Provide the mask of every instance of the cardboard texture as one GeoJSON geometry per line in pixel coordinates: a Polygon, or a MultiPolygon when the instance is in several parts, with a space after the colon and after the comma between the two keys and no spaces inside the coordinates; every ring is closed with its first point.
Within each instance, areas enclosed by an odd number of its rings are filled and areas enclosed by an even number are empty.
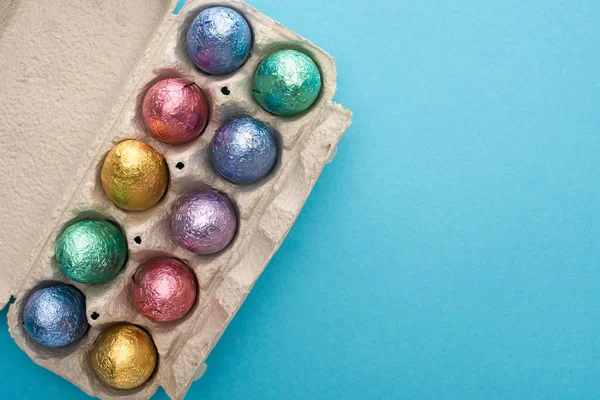
{"type": "Polygon", "coordinates": [[[0,169],[10,189],[1,194],[9,211],[0,216],[2,226],[0,267],[4,278],[0,284],[0,300],[4,305],[12,294],[16,299],[8,311],[9,329],[17,344],[37,363],[71,381],[87,393],[100,398],[141,399],[150,397],[161,385],[172,399],[182,398],[192,382],[204,373],[206,358],[294,222],[324,165],[335,155],[337,143],[350,123],[351,113],[331,101],[336,89],[335,67],[331,56],[239,0],[189,1],[179,15],[172,14],[176,1],[148,1],[120,0],[76,3],[60,0],[47,4],[31,0],[10,0],[0,6],[0,66],[3,71],[0,92],[0,107],[6,121],[0,129],[3,148],[0,169]],[[54,258],[55,239],[66,224],[97,214],[118,222],[127,234],[130,258],[123,272],[108,284],[92,286],[71,282],[59,271],[54,258]],[[154,146],[166,159],[171,176],[166,198],[150,210],[138,213],[119,210],[104,194],[98,178],[104,156],[117,143],[133,137],[154,146]],[[236,186],[217,175],[210,166],[206,149],[220,123],[235,115],[248,115],[264,121],[278,132],[281,150],[278,164],[268,178],[250,186],[236,186]],[[197,256],[177,246],[169,235],[167,224],[171,204],[179,195],[197,186],[210,186],[227,194],[236,204],[239,214],[238,232],[231,246],[215,256],[197,256]],[[211,107],[209,124],[200,138],[184,146],[167,146],[155,140],[146,132],[139,118],[141,97],[153,82],[168,76],[182,76],[197,83],[206,93],[211,107]],[[201,9],[215,5],[227,5],[241,12],[252,26],[254,42],[251,56],[240,70],[225,76],[210,76],[198,71],[184,53],[183,38],[190,21],[201,9]],[[251,96],[252,75],[260,62],[272,52],[285,48],[298,49],[310,55],[321,68],[324,89],[310,111],[293,118],[281,118],[265,112],[251,96]],[[199,301],[191,313],[179,322],[167,324],[155,324],[138,314],[128,299],[127,285],[140,262],[157,255],[170,255],[182,260],[196,271],[200,285],[199,301]],[[87,353],[101,330],[117,322],[130,322],[149,330],[159,351],[159,365],[152,379],[140,388],[126,391],[112,389],[100,384],[89,368],[87,353]],[[80,342],[69,348],[50,351],[33,343],[22,328],[21,308],[30,290],[49,281],[65,281],[79,288],[86,296],[90,331],[80,342]],[[228,87],[229,95],[223,94],[222,87],[228,87]]]}

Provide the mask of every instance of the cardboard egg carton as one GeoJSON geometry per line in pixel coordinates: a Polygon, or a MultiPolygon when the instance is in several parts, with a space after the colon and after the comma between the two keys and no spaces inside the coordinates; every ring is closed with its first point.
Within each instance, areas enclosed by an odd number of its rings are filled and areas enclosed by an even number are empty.
{"type": "MultiPolygon", "coordinates": [[[[11,295],[16,299],[8,314],[10,332],[16,342],[35,362],[65,378],[92,396],[103,398],[148,399],[161,385],[172,399],[182,398],[193,381],[203,373],[207,357],[291,227],[324,166],[335,154],[337,144],[350,122],[351,113],[331,101],[337,87],[334,60],[325,52],[241,1],[189,1],[178,15],[171,14],[177,1],[149,1],[146,10],[129,0],[113,0],[67,7],[68,0],[59,0],[43,14],[28,0],[10,0],[5,10],[0,5],[0,23],[5,17],[8,28],[0,33],[0,50],[6,48],[17,54],[22,43],[11,41],[11,35],[29,30],[28,17],[36,16],[51,25],[68,8],[71,36],[56,37],[70,43],[69,51],[109,52],[120,37],[135,37],[138,42],[147,41],[133,70],[122,67],[128,60],[106,58],[107,65],[90,65],[91,72],[86,70],[86,57],[74,61],[66,71],[58,71],[48,62],[49,75],[58,77],[71,73],[76,82],[100,78],[112,68],[128,83],[113,89],[113,96],[100,97],[100,105],[87,103],[67,76],[61,105],[49,105],[61,123],[50,125],[49,137],[61,140],[44,142],[41,150],[60,153],[71,139],[59,129],[73,129],[73,115],[61,107],[94,113],[99,106],[111,111],[85,122],[75,155],[78,172],[61,171],[67,180],[35,173],[35,165],[26,164],[21,185],[37,184],[32,191],[53,191],[54,195],[39,204],[50,211],[42,215],[31,213],[42,222],[26,229],[17,227],[20,215],[3,216],[1,222],[14,225],[13,238],[37,237],[37,244],[30,247],[2,248],[2,268],[9,280],[1,287],[0,296],[5,303],[11,295]],[[86,285],[69,281],[55,264],[54,249],[57,236],[69,223],[90,217],[108,218],[119,224],[127,235],[129,254],[127,265],[116,278],[103,285],[86,285]],[[115,206],[102,191],[99,176],[104,157],[113,146],[123,140],[133,138],[148,143],[165,157],[170,173],[169,187],[165,196],[155,207],[143,212],[127,212],[115,206]],[[227,119],[240,115],[252,116],[264,122],[277,132],[280,150],[277,165],[268,177],[252,185],[237,186],[220,177],[211,167],[207,151],[215,130],[227,119]],[[227,249],[213,256],[198,256],[178,246],[169,235],[168,221],[172,202],[189,189],[210,186],[228,195],[237,207],[239,218],[237,235],[227,249]],[[175,76],[183,77],[196,83],[207,95],[210,109],[209,122],[201,138],[182,146],[168,146],[154,139],[146,132],[140,117],[141,99],[147,88],[160,79],[175,76]],[[253,34],[253,46],[250,57],[238,71],[224,76],[209,76],[196,69],[185,53],[184,41],[186,29],[201,9],[216,5],[228,6],[237,10],[249,21],[253,34]],[[167,255],[181,259],[196,272],[199,282],[199,298],[193,310],[181,321],[165,324],[151,322],[137,312],[128,298],[128,285],[139,264],[156,255],[167,255]],[[307,112],[295,117],[280,117],[267,113],[254,99],[251,92],[254,72],[263,58],[280,49],[297,49],[309,55],[321,69],[323,85],[319,98],[307,112]],[[100,383],[89,367],[88,352],[98,335],[107,327],[117,322],[128,322],[145,328],[152,336],[159,354],[157,370],[147,383],[134,390],[114,390],[100,383]],[[21,307],[32,289],[54,281],[66,282],[79,288],[86,296],[89,332],[81,341],[65,349],[47,350],[32,342],[22,327],[21,307]],[[76,30],[89,28],[89,13],[99,13],[96,38],[76,30]]],[[[16,84],[15,89],[0,93],[0,99],[18,108],[15,98],[33,96],[27,80],[16,84]]],[[[22,151],[28,152],[33,140],[26,132],[44,125],[33,116],[31,120],[4,129],[23,130],[22,151]]],[[[39,39],[24,36],[28,44],[39,46],[39,39]]],[[[19,68],[8,70],[8,76],[19,77],[19,68]]],[[[36,69],[29,79],[40,78],[36,69]]],[[[16,203],[14,196],[6,201],[16,203]]],[[[3,173],[7,165],[0,163],[3,173]]],[[[31,57],[26,50],[22,57],[31,57]]]]}

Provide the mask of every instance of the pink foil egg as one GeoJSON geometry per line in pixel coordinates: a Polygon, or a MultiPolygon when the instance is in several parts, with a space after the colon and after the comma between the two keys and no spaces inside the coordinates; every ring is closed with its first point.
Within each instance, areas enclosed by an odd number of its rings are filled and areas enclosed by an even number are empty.
{"type": "Polygon", "coordinates": [[[135,273],[130,284],[130,297],[136,309],[148,319],[159,322],[170,322],[178,320],[186,315],[194,305],[197,295],[197,281],[193,271],[180,261],[169,257],[158,257],[144,262],[135,273]]]}
{"type": "Polygon", "coordinates": [[[205,95],[195,83],[181,78],[169,78],[158,81],[145,94],[142,105],[142,118],[150,134],[160,141],[170,144],[184,144],[198,137],[206,126],[208,118],[208,105],[205,95]]]}

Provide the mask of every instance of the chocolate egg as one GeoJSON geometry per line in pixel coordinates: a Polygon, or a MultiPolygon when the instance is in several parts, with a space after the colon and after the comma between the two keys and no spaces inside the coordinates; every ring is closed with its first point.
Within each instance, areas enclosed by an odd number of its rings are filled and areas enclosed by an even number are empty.
{"type": "Polygon", "coordinates": [[[196,17],[188,28],[186,38],[186,50],[189,57],[200,70],[210,74],[218,75],[231,73],[241,67],[249,55],[252,44],[252,34],[247,21],[236,11],[227,7],[212,7],[201,11],[196,17]]]}
{"type": "Polygon", "coordinates": [[[186,143],[198,137],[206,125],[208,118],[208,105],[204,94],[196,84],[181,78],[167,78],[157,82],[147,91],[144,97],[142,107],[142,118],[150,134],[159,140],[169,144],[181,144],[186,143]]]}
{"type": "Polygon", "coordinates": [[[168,170],[164,159],[154,148],[138,140],[126,140],[116,145],[106,156],[101,173],[102,186],[107,195],[118,207],[130,211],[144,211],[155,205],[163,196],[166,190],[168,182],[168,170]]]}
{"type": "Polygon", "coordinates": [[[212,140],[210,150],[211,162],[216,171],[226,179],[234,183],[247,184],[255,182],[263,178],[272,170],[277,158],[277,142],[271,129],[259,120],[248,117],[240,117],[229,120],[219,127],[212,140]]]}
{"type": "Polygon", "coordinates": [[[90,352],[90,362],[92,369],[100,381],[113,388],[120,389],[131,389],[139,387],[149,379],[156,368],[158,356],[153,340],[147,332],[136,326],[128,324],[118,324],[110,327],[99,335],[90,352]]]}
{"type": "Polygon", "coordinates": [[[171,233],[180,246],[199,255],[207,255],[216,253],[224,249],[231,241],[235,234],[237,226],[237,215],[234,207],[228,197],[213,189],[205,188],[191,191],[176,200],[171,210],[171,233]]]}
{"type": "Polygon", "coordinates": [[[23,308],[23,323],[25,330],[33,340],[44,347],[53,348],[64,347],[79,341],[89,328],[86,317],[85,296],[74,287],[64,284],[56,284],[51,286],[38,289],[31,294],[23,308]]]}
{"type": "Polygon", "coordinates": [[[127,256],[127,245],[125,237],[118,227],[108,221],[91,219],[77,222],[67,227],[61,234],[57,240],[55,247],[56,262],[61,270],[68,278],[81,283],[96,284],[103,283],[111,279],[119,273],[124,266],[127,256]]]}
{"type": "Polygon", "coordinates": [[[312,59],[303,53],[293,50],[281,50],[267,57],[259,66],[255,72],[253,94],[258,103],[265,109],[273,114],[283,116],[291,116],[296,115],[308,109],[316,101],[321,89],[321,76],[318,68],[312,59]]]}
{"type": "Polygon", "coordinates": [[[147,318],[159,322],[170,322],[178,320],[187,314],[194,304],[197,296],[197,282],[193,271],[180,261],[169,257],[159,257],[144,262],[138,269],[134,275],[129,289],[131,300],[138,311],[147,318]]]}

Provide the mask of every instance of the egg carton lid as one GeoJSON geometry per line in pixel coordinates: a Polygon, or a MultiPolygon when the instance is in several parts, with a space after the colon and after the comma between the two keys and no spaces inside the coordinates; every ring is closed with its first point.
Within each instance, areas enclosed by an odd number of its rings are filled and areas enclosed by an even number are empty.
{"type": "Polygon", "coordinates": [[[92,2],[17,0],[3,0],[0,5],[0,112],[3,121],[0,125],[0,173],[3,189],[0,197],[4,209],[0,216],[0,273],[0,306],[4,307],[20,287],[40,251],[78,186],[79,171],[92,159],[102,141],[98,132],[109,132],[102,126],[131,93],[125,88],[159,28],[178,16],[172,13],[177,0],[146,0],[141,7],[139,0],[107,0],[92,2]]]}

